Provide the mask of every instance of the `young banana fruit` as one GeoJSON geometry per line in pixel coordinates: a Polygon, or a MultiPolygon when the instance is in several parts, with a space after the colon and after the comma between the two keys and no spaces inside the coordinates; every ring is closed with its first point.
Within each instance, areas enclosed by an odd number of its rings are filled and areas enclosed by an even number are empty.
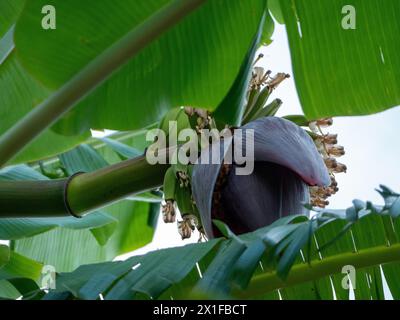
{"type": "Polygon", "coordinates": [[[179,135],[179,132],[184,129],[191,128],[191,124],[188,116],[185,112],[184,108],[178,107],[180,108],[175,108],[170,110],[164,117],[161,122],[159,128],[160,129],[165,132],[165,134],[167,138],[173,133],[179,135]]]}
{"type": "Polygon", "coordinates": [[[177,203],[182,217],[182,221],[178,221],[178,231],[182,238],[182,240],[185,239],[190,238],[192,234],[196,227],[198,228],[200,222],[199,215],[197,211],[193,202],[191,193],[190,188],[185,186],[177,188],[176,197],[177,203]]]}
{"type": "Polygon", "coordinates": [[[178,187],[178,181],[176,178],[175,172],[171,166],[167,171],[164,177],[163,191],[164,191],[165,204],[162,205],[162,209],[163,219],[165,223],[173,223],[176,221],[175,198],[176,191],[178,187]]]}

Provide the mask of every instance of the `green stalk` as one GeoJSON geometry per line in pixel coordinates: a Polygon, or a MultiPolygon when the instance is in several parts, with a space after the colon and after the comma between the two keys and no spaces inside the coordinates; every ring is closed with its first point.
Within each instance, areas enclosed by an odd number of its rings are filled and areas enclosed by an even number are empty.
{"type": "Polygon", "coordinates": [[[295,265],[290,272],[288,278],[284,281],[278,277],[277,272],[272,272],[264,273],[253,277],[249,285],[246,290],[237,290],[232,294],[236,297],[241,298],[249,298],[264,294],[275,290],[314,280],[327,276],[341,273],[343,266],[352,265],[356,270],[367,267],[398,261],[400,260],[400,244],[395,244],[391,246],[382,246],[361,250],[355,253],[347,253],[331,256],[318,261],[312,261],[310,265],[304,263],[295,265]]]}
{"type": "Polygon", "coordinates": [[[64,191],[66,184],[66,179],[60,180],[30,181],[0,181],[0,218],[42,217],[55,217],[70,216],[64,201],[64,191]]]}
{"type": "Polygon", "coordinates": [[[103,168],[95,172],[78,175],[72,179],[68,186],[67,199],[73,213],[81,215],[95,209],[114,202],[136,193],[148,191],[153,189],[162,185],[165,172],[169,167],[166,165],[149,165],[144,155],[137,158],[121,162],[115,165],[103,168]]]}
{"type": "Polygon", "coordinates": [[[79,217],[91,211],[102,207],[131,195],[153,189],[162,185],[164,175],[168,167],[167,165],[149,165],[144,155],[136,158],[121,162],[91,173],[84,173],[73,176],[67,179],[36,181],[0,181],[0,218],[45,217],[75,216],[79,217]]]}
{"type": "Polygon", "coordinates": [[[174,0],[149,18],[130,32],[120,40],[106,50],[95,59],[61,88],[41,104],[36,107],[0,138],[0,167],[4,165],[45,129],[50,126],[96,87],[104,81],[115,71],[130,59],[134,57],[138,52],[158,37],[164,32],[176,24],[206,1],[207,0],[174,0]]]}

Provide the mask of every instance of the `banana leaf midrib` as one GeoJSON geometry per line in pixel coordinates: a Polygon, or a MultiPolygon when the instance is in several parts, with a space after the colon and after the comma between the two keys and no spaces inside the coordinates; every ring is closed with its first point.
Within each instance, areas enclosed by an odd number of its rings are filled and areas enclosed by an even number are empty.
{"type": "Polygon", "coordinates": [[[343,265],[351,265],[358,269],[369,267],[392,262],[400,261],[400,244],[395,244],[390,246],[378,246],[354,252],[343,253],[335,255],[319,260],[313,260],[310,264],[304,263],[298,264],[293,266],[287,279],[283,280],[278,276],[276,271],[269,272],[254,276],[250,282],[248,287],[245,291],[241,290],[235,290],[233,295],[242,298],[249,298],[260,294],[264,294],[275,290],[310,281],[317,280],[323,277],[339,273],[341,273],[343,265]]]}

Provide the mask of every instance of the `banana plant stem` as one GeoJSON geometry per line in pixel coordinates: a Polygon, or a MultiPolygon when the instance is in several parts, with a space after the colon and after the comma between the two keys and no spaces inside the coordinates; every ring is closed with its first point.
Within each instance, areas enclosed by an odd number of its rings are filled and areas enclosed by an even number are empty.
{"type": "Polygon", "coordinates": [[[0,167],[4,165],[23,149],[26,145],[63,115],[125,63],[132,58],[142,49],[201,5],[208,0],[173,0],[106,50],[90,63],[81,71],[62,87],[41,104],[36,107],[3,135],[0,138],[0,167]]]}
{"type": "Polygon", "coordinates": [[[81,215],[103,206],[117,201],[133,194],[148,191],[161,186],[163,182],[164,175],[168,167],[167,165],[149,165],[144,155],[133,159],[121,162],[113,166],[106,167],[97,171],[78,175],[72,178],[68,185],[67,196],[68,204],[74,214],[81,215]]]}
{"type": "Polygon", "coordinates": [[[90,173],[83,173],[74,175],[67,179],[32,181],[0,181],[0,218],[52,217],[71,216],[80,217],[89,212],[107,205],[129,196],[156,188],[162,185],[164,175],[168,167],[167,165],[150,165],[144,155],[136,158],[124,161],[90,173]]]}
{"type": "MultiPolygon", "coordinates": [[[[349,265],[353,266],[356,270],[367,267],[398,261],[400,261],[400,244],[395,244],[390,246],[381,246],[363,250],[354,253],[352,252],[331,256],[318,261],[312,261],[310,265],[305,263],[295,265],[290,272],[287,279],[283,280],[278,276],[276,272],[270,272],[258,275],[253,278],[246,290],[242,290],[236,289],[233,294],[237,298],[249,298],[264,294],[282,288],[318,279],[327,276],[341,273],[344,266],[349,265]]],[[[343,278],[347,275],[343,273],[343,278]]]]}

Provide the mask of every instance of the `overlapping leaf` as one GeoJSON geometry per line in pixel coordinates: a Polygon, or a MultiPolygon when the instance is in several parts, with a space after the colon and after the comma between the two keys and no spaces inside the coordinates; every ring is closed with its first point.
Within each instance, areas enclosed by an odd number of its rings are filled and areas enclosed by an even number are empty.
{"type": "Polygon", "coordinates": [[[3,246],[2,251],[8,250],[8,257],[7,261],[0,269],[0,280],[10,280],[16,278],[25,278],[33,280],[38,281],[41,275],[43,265],[40,263],[23,256],[11,250],[7,247],[5,250],[3,246]]]}
{"type": "Polygon", "coordinates": [[[25,0],[3,0],[0,4],[0,12],[2,12],[2,15],[0,17],[0,38],[1,38],[6,34],[9,29],[14,23],[18,16],[22,10],[25,0]]]}
{"type": "MultiPolygon", "coordinates": [[[[286,270],[293,268],[294,272],[309,259],[311,266],[329,257],[336,258],[349,252],[363,252],[387,246],[387,231],[382,230],[384,218],[392,218],[388,213],[392,207],[382,207],[377,211],[368,209],[369,205],[360,210],[359,201],[355,201],[357,210],[357,219],[344,215],[345,211],[322,211],[310,220],[298,216],[286,217],[269,226],[252,233],[237,237],[226,231],[231,238],[227,240],[218,239],[207,243],[157,251],[125,261],[85,266],[78,269],[73,273],[59,275],[64,287],[58,290],[80,299],[97,298],[100,293],[111,299],[135,299],[149,297],[154,298],[182,298],[193,297],[224,298],[232,296],[274,299],[332,299],[334,291],[338,299],[348,299],[349,291],[343,288],[339,291],[339,279],[343,281],[342,265],[337,265],[337,273],[317,277],[311,281],[292,283],[289,287],[285,282],[287,275],[286,270]],[[353,224],[353,228],[321,251],[321,247],[337,235],[349,221],[353,224]],[[268,287],[271,283],[257,284],[258,279],[269,276],[278,287],[268,287]],[[147,281],[148,276],[157,270],[157,281],[147,281]],[[180,273],[171,265],[171,261],[179,261],[180,273]],[[196,262],[202,275],[195,271],[196,262]],[[254,270],[254,275],[249,284],[250,277],[254,270]],[[349,244],[348,236],[353,237],[349,244]],[[303,246],[299,244],[304,237],[303,246]],[[250,274],[242,273],[248,269],[250,274]],[[275,277],[282,277],[278,282],[275,277]],[[310,229],[310,224],[316,228],[310,229]],[[256,263],[262,263],[262,267],[256,263]]],[[[357,270],[355,296],[359,299],[383,299],[382,281],[378,264],[357,270]]],[[[397,264],[383,265],[387,282],[391,288],[398,282],[398,276],[395,272],[397,264]]],[[[393,227],[393,232],[399,234],[400,230],[393,227]]],[[[395,226],[399,219],[392,221],[395,226]]],[[[393,292],[397,298],[396,288],[393,292]]]]}
{"type": "MultiPolygon", "coordinates": [[[[157,121],[170,108],[182,105],[200,106],[214,110],[228,92],[238,73],[241,65],[258,29],[265,7],[265,0],[232,1],[228,0],[207,1],[208,2],[178,25],[154,42],[114,75],[86,99],[57,126],[56,130],[64,133],[79,132],[84,128],[104,128],[124,130],[143,127],[157,121]]],[[[117,40],[167,3],[167,0],[120,0],[116,2],[109,0],[98,2],[73,0],[69,1],[53,0],[52,4],[57,9],[57,29],[46,33],[41,26],[41,8],[49,2],[39,0],[27,3],[16,26],[15,37],[19,60],[38,79],[54,90],[59,88],[83,67],[117,40]]]]}
{"type": "Polygon", "coordinates": [[[279,4],[274,0],[271,4],[277,17],[282,12],[286,26],[290,47],[295,79],[298,93],[305,114],[312,119],[328,116],[361,115],[375,113],[396,106],[400,104],[400,58],[398,53],[400,49],[400,41],[398,35],[400,31],[400,25],[396,13],[400,11],[400,2],[396,0],[352,0],[345,2],[341,0],[318,0],[314,1],[304,0],[280,0],[279,4]],[[355,21],[355,29],[345,28],[348,21],[355,21]],[[354,9],[349,11],[349,5],[354,9]]]}
{"type": "MultiPolygon", "coordinates": [[[[33,108],[42,101],[50,94],[50,90],[48,90],[27,73],[16,58],[13,39],[14,31],[14,24],[23,7],[25,0],[6,0],[1,2],[0,7],[1,16],[0,21],[0,130],[0,135],[4,133],[33,108]]],[[[62,136],[47,129],[40,137],[13,160],[14,162],[18,163],[35,160],[54,155],[75,146],[89,137],[89,131],[82,134],[68,137],[62,136]]]]}
{"type": "Polygon", "coordinates": [[[44,294],[40,289],[36,282],[40,278],[43,265],[37,262],[20,255],[10,250],[9,246],[0,245],[0,299],[16,299],[22,296],[26,296],[27,299],[40,299],[44,294]]]}

